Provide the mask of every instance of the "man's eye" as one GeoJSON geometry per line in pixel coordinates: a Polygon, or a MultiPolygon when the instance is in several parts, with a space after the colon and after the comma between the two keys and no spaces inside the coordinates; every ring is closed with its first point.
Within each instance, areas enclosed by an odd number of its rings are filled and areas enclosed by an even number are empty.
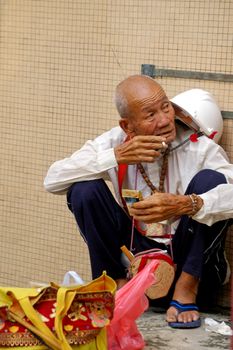
{"type": "Polygon", "coordinates": [[[154,112],[150,112],[148,115],[149,117],[153,117],[155,113],[154,112]]]}
{"type": "Polygon", "coordinates": [[[162,108],[164,109],[162,110],[168,111],[170,106],[170,103],[165,103],[167,104],[164,104],[162,108]]]}

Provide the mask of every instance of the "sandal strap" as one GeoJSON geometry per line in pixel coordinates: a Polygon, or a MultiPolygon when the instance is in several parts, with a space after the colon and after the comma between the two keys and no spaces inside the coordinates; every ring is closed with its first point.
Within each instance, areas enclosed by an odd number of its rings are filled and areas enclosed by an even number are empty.
{"type": "Polygon", "coordinates": [[[192,311],[194,310],[199,311],[199,310],[198,306],[194,303],[181,303],[176,300],[172,300],[170,303],[170,307],[171,306],[175,307],[178,311],[180,313],[186,311],[192,311]]]}

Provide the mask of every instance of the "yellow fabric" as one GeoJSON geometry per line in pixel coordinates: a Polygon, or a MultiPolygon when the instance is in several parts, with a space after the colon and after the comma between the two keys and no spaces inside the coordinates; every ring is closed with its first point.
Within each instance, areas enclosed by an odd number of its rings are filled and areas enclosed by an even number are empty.
{"type": "Polygon", "coordinates": [[[114,294],[116,290],[116,285],[115,281],[106,274],[106,272],[103,272],[103,274],[101,276],[86,284],[81,285],[65,286],[67,287],[57,286],[60,288],[66,288],[66,289],[71,291],[74,290],[81,292],[80,293],[100,291],[108,291],[114,294]]]}
{"type": "Polygon", "coordinates": [[[33,306],[41,297],[44,292],[45,292],[47,287],[39,288],[30,288],[10,287],[1,287],[0,290],[0,307],[5,307],[3,306],[9,307],[12,305],[14,300],[18,301],[25,298],[30,298],[30,301],[33,306]]]}
{"type": "Polygon", "coordinates": [[[76,290],[69,290],[66,288],[62,288],[62,287],[58,289],[57,298],[56,316],[55,319],[55,329],[58,337],[61,342],[61,349],[64,350],[69,350],[72,348],[71,347],[67,341],[63,331],[62,322],[62,320],[70,306],[75,296],[76,292],[76,290]]]}
{"type": "MultiPolygon", "coordinates": [[[[107,336],[107,332],[106,327],[105,328],[104,327],[96,338],[96,350],[108,350],[107,336]]],[[[89,350],[87,347],[86,350],[89,350]]]]}
{"type": "Polygon", "coordinates": [[[1,287],[1,291],[7,295],[13,294],[17,300],[19,300],[26,297],[33,298],[40,296],[46,289],[48,287],[38,288],[29,288],[11,287],[1,287]]]}
{"type": "MultiPolygon", "coordinates": [[[[70,307],[77,292],[80,293],[100,291],[108,291],[115,294],[116,288],[116,284],[114,280],[107,276],[105,272],[100,277],[89,283],[85,285],[69,287],[59,287],[57,295],[57,302],[55,322],[55,330],[59,339],[61,342],[61,350],[71,350],[71,347],[67,341],[65,336],[63,332],[62,321],[70,307]]],[[[103,347],[106,342],[106,338],[104,342],[104,336],[102,330],[101,331],[102,333],[97,336],[97,343],[99,342],[103,347]]],[[[93,344],[93,349],[98,349],[94,343],[93,344]]],[[[87,349],[83,347],[85,345],[82,345],[83,349],[87,349]]],[[[105,349],[100,347],[100,350],[105,349]]],[[[91,343],[88,344],[91,346],[91,343]]],[[[92,348],[88,348],[88,349],[92,349],[92,348]]]]}
{"type": "MultiPolygon", "coordinates": [[[[7,306],[11,311],[15,313],[18,311],[18,315],[22,318],[22,314],[25,314],[35,328],[40,332],[40,336],[48,346],[54,350],[70,350],[74,349],[83,350],[107,350],[107,342],[106,329],[102,328],[100,332],[95,339],[95,340],[84,345],[70,346],[64,334],[63,330],[62,321],[70,307],[77,293],[89,293],[102,291],[107,291],[114,294],[116,290],[116,282],[104,273],[100,277],[85,285],[65,286],[58,287],[57,296],[57,303],[55,319],[55,329],[57,337],[55,335],[40,318],[33,306],[40,298],[46,290],[47,287],[39,288],[12,288],[4,287],[0,289],[0,306],[7,306]]],[[[27,347],[27,350],[43,350],[47,347],[35,346],[27,347]]]]}
{"type": "Polygon", "coordinates": [[[7,295],[3,289],[4,288],[0,289],[0,307],[10,307],[12,305],[12,301],[8,295],[7,297],[7,295]]]}

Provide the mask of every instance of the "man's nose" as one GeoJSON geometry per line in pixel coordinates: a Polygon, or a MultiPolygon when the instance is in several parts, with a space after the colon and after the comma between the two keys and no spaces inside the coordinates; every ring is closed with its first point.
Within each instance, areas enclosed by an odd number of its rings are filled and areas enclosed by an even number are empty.
{"type": "Polygon", "coordinates": [[[159,114],[159,117],[158,124],[157,124],[159,128],[161,128],[165,126],[169,123],[169,118],[166,112],[165,114],[162,110],[159,114]]]}

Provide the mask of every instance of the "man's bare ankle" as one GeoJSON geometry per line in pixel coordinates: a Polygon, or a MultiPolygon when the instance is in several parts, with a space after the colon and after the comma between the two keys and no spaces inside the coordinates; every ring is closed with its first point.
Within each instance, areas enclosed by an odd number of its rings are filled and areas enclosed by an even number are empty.
{"type": "Polygon", "coordinates": [[[115,281],[117,285],[117,290],[118,290],[124,286],[128,281],[126,278],[119,278],[121,279],[116,279],[115,281]]]}
{"type": "Polygon", "coordinates": [[[199,283],[199,279],[185,272],[182,272],[176,284],[174,293],[173,295],[173,299],[178,301],[182,303],[195,303],[198,290],[199,283]]]}
{"type": "Polygon", "coordinates": [[[180,285],[181,287],[182,285],[185,286],[187,288],[194,289],[197,293],[197,291],[199,284],[199,278],[196,277],[188,273],[184,272],[182,272],[176,284],[176,286],[180,285]]]}

